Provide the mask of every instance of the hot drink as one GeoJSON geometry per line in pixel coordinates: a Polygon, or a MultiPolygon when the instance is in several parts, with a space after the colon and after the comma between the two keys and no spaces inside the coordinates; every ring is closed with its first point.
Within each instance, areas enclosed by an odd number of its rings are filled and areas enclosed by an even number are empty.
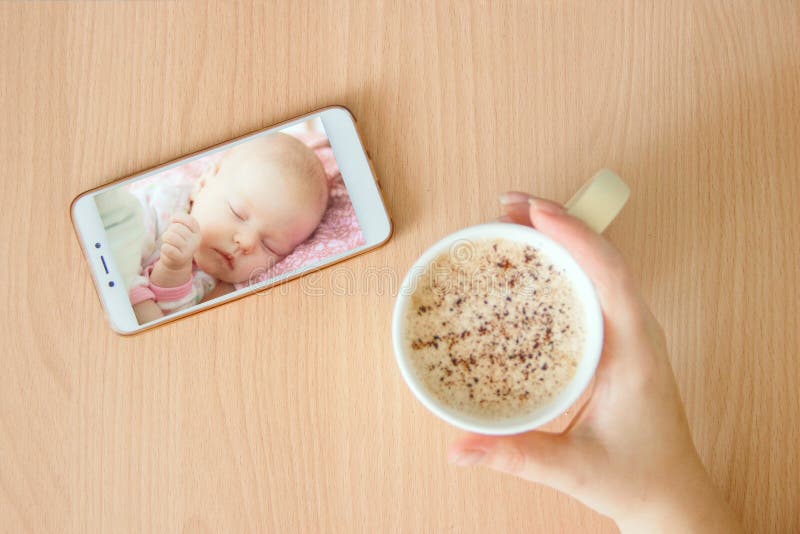
{"type": "Polygon", "coordinates": [[[585,343],[582,306],[567,276],[541,252],[531,246],[504,239],[488,239],[475,241],[460,241],[434,260],[418,278],[405,313],[406,350],[415,373],[425,388],[443,404],[466,415],[489,420],[513,418],[527,414],[547,403],[569,383],[575,374],[585,343]]]}

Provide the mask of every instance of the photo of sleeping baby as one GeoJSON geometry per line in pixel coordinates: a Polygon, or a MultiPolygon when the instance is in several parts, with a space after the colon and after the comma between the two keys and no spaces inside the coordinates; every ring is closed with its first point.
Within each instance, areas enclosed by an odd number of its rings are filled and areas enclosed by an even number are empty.
{"type": "Polygon", "coordinates": [[[117,268],[139,323],[143,324],[242,288],[269,280],[363,245],[364,239],[321,120],[316,118],[268,135],[262,135],[209,155],[112,189],[95,198],[117,268]]]}

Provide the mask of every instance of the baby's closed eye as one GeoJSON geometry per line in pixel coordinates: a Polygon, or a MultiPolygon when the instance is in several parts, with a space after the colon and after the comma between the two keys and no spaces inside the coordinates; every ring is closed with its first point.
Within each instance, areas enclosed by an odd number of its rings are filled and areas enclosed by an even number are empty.
{"type": "Polygon", "coordinates": [[[244,217],[238,212],[237,211],[230,202],[228,202],[228,206],[232,214],[241,220],[244,220],[244,217]]]}

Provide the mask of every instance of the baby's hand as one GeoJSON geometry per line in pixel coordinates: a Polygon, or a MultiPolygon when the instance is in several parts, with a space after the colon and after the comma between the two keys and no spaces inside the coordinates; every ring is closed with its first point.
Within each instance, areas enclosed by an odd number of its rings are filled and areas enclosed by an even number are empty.
{"type": "Polygon", "coordinates": [[[189,214],[177,213],[173,217],[170,225],[162,236],[162,245],[160,251],[160,262],[167,268],[171,270],[181,270],[191,265],[194,254],[200,243],[200,228],[195,218],[189,214]]]}

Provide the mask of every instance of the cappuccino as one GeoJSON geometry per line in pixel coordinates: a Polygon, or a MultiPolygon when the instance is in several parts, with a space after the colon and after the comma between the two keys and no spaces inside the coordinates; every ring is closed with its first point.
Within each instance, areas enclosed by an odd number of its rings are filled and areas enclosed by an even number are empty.
{"type": "Polygon", "coordinates": [[[451,409],[476,418],[488,420],[510,419],[525,415],[546,404],[573,379],[584,347],[583,309],[567,276],[542,253],[531,246],[504,239],[489,239],[476,241],[460,241],[434,260],[418,278],[405,311],[405,344],[414,372],[426,389],[442,403],[451,409]]]}

